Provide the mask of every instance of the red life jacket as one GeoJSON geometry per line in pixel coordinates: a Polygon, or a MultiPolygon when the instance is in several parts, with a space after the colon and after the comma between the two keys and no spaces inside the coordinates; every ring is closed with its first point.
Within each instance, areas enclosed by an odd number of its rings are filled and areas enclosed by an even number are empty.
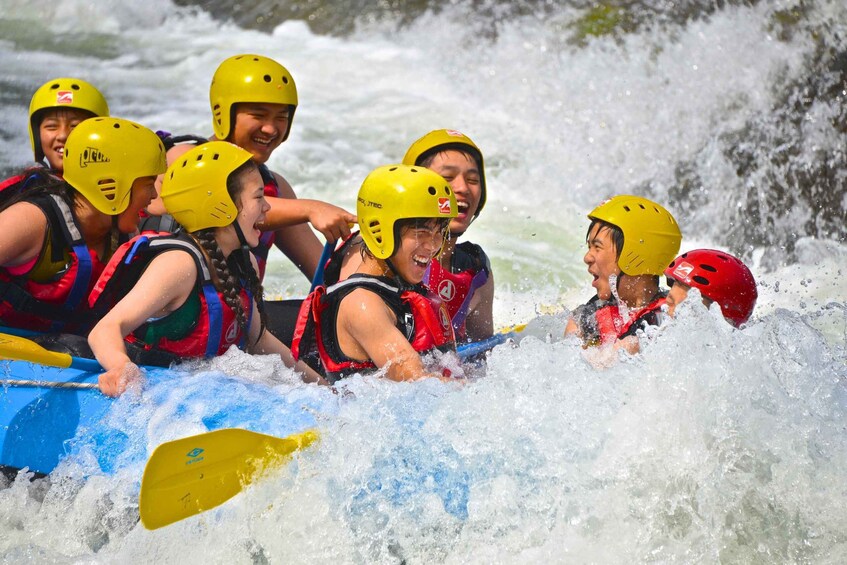
{"type": "Polygon", "coordinates": [[[644,324],[655,325],[660,324],[659,314],[666,300],[666,296],[660,296],[644,307],[628,311],[626,318],[622,314],[618,304],[608,304],[595,311],[596,322],[600,340],[602,344],[612,343],[618,339],[632,335],[644,324]]]}
{"type": "MultiPolygon", "coordinates": [[[[49,282],[36,282],[30,278],[31,272],[13,275],[6,268],[0,268],[0,321],[9,326],[27,330],[86,334],[96,321],[88,306],[87,297],[93,285],[105,266],[87,246],[74,214],[63,198],[57,195],[42,194],[26,201],[39,207],[46,216],[50,237],[51,261],[55,263],[63,261],[66,253],[69,259],[65,267],[49,282]]],[[[41,254],[32,264],[36,265],[45,258],[41,254]]]]}
{"type": "MultiPolygon", "coordinates": [[[[260,237],[258,246],[251,249],[257,260],[259,271],[259,279],[263,280],[267,263],[268,254],[275,241],[276,235],[276,231],[263,231],[260,237]]],[[[265,196],[281,198],[281,193],[275,177],[271,171],[263,164],[259,164],[259,168],[264,184],[264,192],[265,196]]]]}
{"type": "Polygon", "coordinates": [[[455,247],[451,262],[454,269],[445,269],[438,260],[432,261],[425,275],[423,282],[444,302],[452,321],[452,325],[457,339],[461,341],[466,338],[466,321],[469,311],[469,306],[475,292],[487,282],[490,274],[490,264],[488,258],[480,246],[467,242],[463,242],[455,247]]]}
{"type": "MultiPolygon", "coordinates": [[[[156,343],[144,343],[137,337],[141,332],[137,331],[127,336],[126,340],[147,350],[154,349],[174,354],[178,358],[221,356],[233,343],[243,350],[246,346],[246,332],[242,332],[237,322],[235,313],[225,302],[222,293],[216,290],[205,257],[194,241],[185,234],[155,236],[139,235],[120,247],[113,256],[89,297],[90,305],[98,312],[105,312],[116,304],[132,287],[152,260],[161,253],[176,249],[182,250],[190,254],[194,260],[198,270],[197,287],[201,305],[200,314],[196,324],[188,335],[176,340],[163,338],[156,343]]],[[[248,314],[247,327],[249,328],[253,304],[251,295],[242,287],[241,297],[245,310],[248,314]]]]}
{"type": "Polygon", "coordinates": [[[329,287],[321,286],[311,293],[302,304],[295,331],[291,349],[296,360],[317,354],[329,380],[333,381],[363,370],[376,370],[376,365],[371,361],[357,361],[345,356],[337,344],[336,323],[338,309],[343,298],[357,288],[365,288],[379,295],[396,315],[398,328],[408,340],[414,349],[422,354],[437,349],[442,351],[455,350],[455,341],[448,315],[440,301],[427,295],[425,287],[419,285],[413,289],[402,290],[389,278],[355,274],[342,281],[329,287]]]}

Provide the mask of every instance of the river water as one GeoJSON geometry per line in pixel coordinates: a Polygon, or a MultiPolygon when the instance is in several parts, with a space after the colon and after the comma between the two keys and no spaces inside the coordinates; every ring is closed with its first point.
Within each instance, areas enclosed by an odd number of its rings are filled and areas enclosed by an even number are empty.
{"type": "MultiPolygon", "coordinates": [[[[280,4],[302,20],[266,17],[268,2],[247,2],[228,20],[226,2],[210,11],[160,0],[141,3],[1,0],[0,27],[0,169],[10,172],[31,157],[26,131],[28,98],[37,86],[55,76],[80,76],[101,87],[114,114],[171,132],[209,135],[209,80],[220,60],[237,53],[262,53],[283,62],[297,81],[300,101],[290,138],[273,156],[269,165],[285,175],[299,194],[353,209],[358,185],[373,167],[399,161],[410,143],[431,129],[451,127],[469,134],[485,152],[489,192],[487,208],[467,234],[491,255],[496,284],[495,322],[500,326],[533,320],[520,343],[500,346],[490,356],[484,377],[462,384],[397,384],[353,377],[338,394],[300,384],[270,359],[235,354],[184,372],[179,383],[153,383],[145,395],[116,401],[105,426],[127,440],[127,456],[117,473],[102,473],[92,453],[81,447],[46,480],[19,480],[0,489],[0,560],[57,563],[171,562],[258,563],[271,562],[842,563],[847,561],[847,289],[845,274],[847,10],[841,1],[722,3],[630,3],[627,9],[584,3],[394,3],[398,11],[355,3],[280,4]],[[633,358],[603,359],[560,337],[566,313],[592,295],[582,258],[588,210],[617,193],[639,193],[664,202],[683,226],[683,249],[717,246],[746,257],[759,283],[760,299],[751,323],[739,332],[693,300],[682,305],[677,321],[653,332],[643,353],[633,358]],[[151,533],[137,523],[137,491],[144,458],[160,441],[201,432],[222,421],[282,435],[291,422],[291,405],[304,407],[323,434],[320,445],[218,509],[151,533]],[[227,380],[209,394],[208,379],[227,380]]],[[[309,283],[279,254],[271,259],[266,289],[271,296],[303,296],[309,283]]]]}

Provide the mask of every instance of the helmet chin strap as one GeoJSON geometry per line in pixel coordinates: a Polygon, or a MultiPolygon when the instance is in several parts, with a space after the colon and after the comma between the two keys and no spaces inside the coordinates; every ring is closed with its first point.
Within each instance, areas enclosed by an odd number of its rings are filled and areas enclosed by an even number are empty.
{"type": "Polygon", "coordinates": [[[241,248],[249,250],[250,246],[247,241],[240,226],[237,221],[232,224],[236,232],[241,248]]]}
{"type": "Polygon", "coordinates": [[[238,274],[239,278],[246,280],[250,279],[249,275],[252,270],[252,264],[250,260],[250,247],[237,221],[232,224],[236,233],[241,247],[231,253],[227,260],[230,265],[238,274]]]}

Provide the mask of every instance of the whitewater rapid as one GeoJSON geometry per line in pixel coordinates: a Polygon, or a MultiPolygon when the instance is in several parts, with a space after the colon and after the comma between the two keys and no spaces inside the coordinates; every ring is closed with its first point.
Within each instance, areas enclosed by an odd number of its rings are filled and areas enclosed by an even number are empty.
{"type": "MultiPolygon", "coordinates": [[[[466,383],[397,384],[358,376],[343,383],[339,394],[302,384],[271,359],[234,354],[181,372],[179,383],[152,383],[143,396],[116,400],[102,434],[122,441],[121,468],[111,475],[100,470],[92,437],[75,438],[75,452],[46,481],[19,480],[0,489],[0,560],[12,563],[212,562],[217,563],[313,562],[396,563],[847,562],[847,429],[847,248],[837,240],[798,236],[791,260],[762,262],[773,251],[742,240],[721,241],[724,222],[739,205],[730,164],[719,149],[727,136],[777,103],[782,85],[803,76],[806,57],[818,47],[810,34],[781,40],[771,26],[778,3],[725,7],[702,19],[574,45],[563,31],[580,8],[566,5],[555,15],[498,22],[495,35],[479,33],[485,22],[468,26],[449,8],[423,14],[404,27],[364,22],[346,36],[314,34],[304,22],[287,21],[267,34],[214,20],[201,10],[177,8],[167,0],[139,4],[2,0],[0,22],[0,166],[9,171],[29,159],[26,109],[32,90],[53,76],[80,76],[103,88],[114,114],[171,132],[209,134],[208,85],[215,67],[232,53],[255,52],[274,57],[291,70],[301,95],[290,139],[273,155],[270,166],[284,174],[301,197],[323,199],[352,210],[359,185],[371,168],[400,160],[410,142],[433,128],[452,127],[469,134],[485,152],[489,199],[485,212],[467,234],[491,256],[496,284],[495,323],[503,326],[533,320],[520,342],[496,347],[483,377],[466,383]],[[750,324],[739,332],[693,300],[680,307],[677,321],[649,334],[643,354],[611,362],[560,336],[568,312],[593,294],[582,259],[588,210],[610,195],[653,187],[657,199],[669,194],[681,162],[697,168],[707,207],[679,210],[686,249],[715,245],[747,256],[759,284],[759,303],[750,324]],[[145,458],[162,441],[207,430],[226,416],[228,422],[282,436],[304,417],[321,430],[322,442],[222,507],[151,533],[137,523],[138,485],[145,458]],[[226,394],[210,397],[208,381],[229,383],[226,394]]],[[[309,283],[279,254],[269,264],[266,289],[271,296],[303,296],[309,283]]],[[[805,16],[844,30],[845,6],[822,0],[811,4],[805,16]]],[[[825,109],[808,117],[821,148],[840,143],[820,122],[825,109]]],[[[770,229],[791,231],[794,224],[775,222],[770,229]]]]}

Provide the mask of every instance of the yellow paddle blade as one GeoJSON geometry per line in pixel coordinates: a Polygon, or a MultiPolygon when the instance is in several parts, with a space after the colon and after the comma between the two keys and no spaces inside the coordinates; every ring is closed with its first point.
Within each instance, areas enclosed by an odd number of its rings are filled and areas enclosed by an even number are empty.
{"type": "Polygon", "coordinates": [[[288,460],[293,452],[318,440],[318,432],[311,430],[281,438],[240,429],[229,428],[164,443],[156,448],[146,465],[141,484],[139,507],[141,522],[148,529],[153,530],[216,507],[237,494],[256,477],[270,468],[278,466],[288,460]]]}
{"type": "Polygon", "coordinates": [[[3,333],[0,333],[0,359],[7,359],[21,361],[27,361],[40,364],[63,368],[67,368],[71,366],[73,359],[70,355],[51,351],[45,349],[36,343],[28,339],[3,333]]]}

